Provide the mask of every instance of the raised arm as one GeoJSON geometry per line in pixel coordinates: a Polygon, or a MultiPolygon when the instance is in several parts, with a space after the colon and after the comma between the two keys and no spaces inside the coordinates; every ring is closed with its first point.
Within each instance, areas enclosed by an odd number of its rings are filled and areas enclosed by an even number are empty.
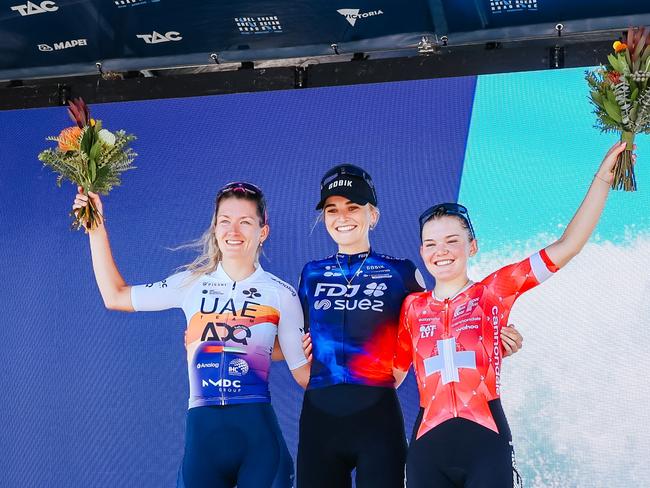
{"type": "Polygon", "coordinates": [[[612,146],[605,156],[590,186],[582,203],[560,238],[555,242],[546,248],[547,255],[556,266],[562,267],[580,252],[590,237],[602,213],[611,185],[614,176],[612,170],[618,156],[626,147],[626,143],[622,142],[612,146]]]}
{"type": "MultiPolygon", "coordinates": [[[[131,287],[125,282],[118,269],[113,257],[106,228],[103,221],[98,226],[89,232],[89,239],[94,273],[98,287],[105,305],[107,309],[133,312],[134,310],[131,300],[131,287]]],[[[76,210],[88,205],[88,199],[91,198],[99,213],[103,216],[103,205],[98,195],[90,191],[88,197],[82,193],[82,188],[78,188],[79,193],[77,194],[72,209],[76,210]]]]}

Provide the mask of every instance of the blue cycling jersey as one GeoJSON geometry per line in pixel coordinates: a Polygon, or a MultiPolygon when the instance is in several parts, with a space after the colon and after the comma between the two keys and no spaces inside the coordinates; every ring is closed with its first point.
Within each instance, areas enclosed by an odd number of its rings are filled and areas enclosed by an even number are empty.
{"type": "Polygon", "coordinates": [[[411,261],[378,254],[372,251],[354,255],[338,254],[306,264],[301,274],[299,293],[305,319],[305,329],[311,333],[313,348],[313,361],[311,367],[310,389],[345,383],[375,386],[394,386],[392,367],[401,303],[408,294],[425,289],[422,276],[411,261]]]}

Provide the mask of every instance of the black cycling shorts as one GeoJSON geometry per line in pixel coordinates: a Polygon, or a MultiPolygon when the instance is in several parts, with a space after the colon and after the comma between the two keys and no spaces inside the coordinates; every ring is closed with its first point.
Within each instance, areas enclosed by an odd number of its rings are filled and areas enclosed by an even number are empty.
{"type": "Polygon", "coordinates": [[[360,385],[342,384],[309,390],[305,394],[301,415],[297,464],[297,488],[348,488],[352,486],[351,476],[352,470],[356,469],[355,479],[357,488],[404,488],[404,468],[407,448],[402,413],[396,393],[393,388],[375,387],[360,385]]]}
{"type": "Polygon", "coordinates": [[[422,408],[415,425],[407,457],[407,488],[519,488],[523,486],[521,477],[517,471],[510,430],[499,399],[488,402],[499,433],[466,419],[454,418],[446,421],[422,435],[419,439],[414,439],[422,418],[422,408]]]}

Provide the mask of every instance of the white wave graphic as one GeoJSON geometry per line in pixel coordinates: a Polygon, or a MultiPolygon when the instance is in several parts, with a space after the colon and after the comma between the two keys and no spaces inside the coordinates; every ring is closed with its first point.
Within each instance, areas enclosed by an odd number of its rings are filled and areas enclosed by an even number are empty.
{"type": "MultiPolygon", "coordinates": [[[[648,385],[650,333],[650,235],[627,240],[622,246],[607,242],[589,243],[577,257],[555,276],[522,297],[514,307],[510,321],[518,325],[525,338],[525,346],[519,354],[505,361],[502,377],[504,407],[512,429],[518,464],[528,488],[608,487],[650,486],[650,466],[646,460],[650,449],[650,389],[648,385]]],[[[553,241],[553,237],[540,235],[516,250],[504,249],[482,256],[472,267],[471,274],[476,280],[506,264],[517,261],[553,241]]]]}

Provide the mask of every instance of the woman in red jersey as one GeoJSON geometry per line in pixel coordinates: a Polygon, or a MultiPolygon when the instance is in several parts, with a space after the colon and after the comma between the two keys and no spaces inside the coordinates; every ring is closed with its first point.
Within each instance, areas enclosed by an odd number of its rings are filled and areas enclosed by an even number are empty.
{"type": "Polygon", "coordinates": [[[504,267],[475,283],[468,277],[467,262],[479,249],[466,207],[455,203],[445,203],[433,206],[420,216],[421,255],[428,270],[437,280],[433,292],[413,293],[406,298],[402,307],[395,360],[396,376],[404,374],[413,363],[418,383],[421,409],[407,456],[407,487],[412,488],[445,488],[466,487],[501,488],[522,486],[521,478],[517,472],[509,427],[500,403],[500,377],[502,360],[500,330],[506,325],[511,307],[521,294],[538,285],[568,263],[584,246],[600,218],[613,178],[612,169],[617,157],[625,148],[625,143],[617,143],[607,153],[582,203],[560,239],[524,260],[504,267]]]}

